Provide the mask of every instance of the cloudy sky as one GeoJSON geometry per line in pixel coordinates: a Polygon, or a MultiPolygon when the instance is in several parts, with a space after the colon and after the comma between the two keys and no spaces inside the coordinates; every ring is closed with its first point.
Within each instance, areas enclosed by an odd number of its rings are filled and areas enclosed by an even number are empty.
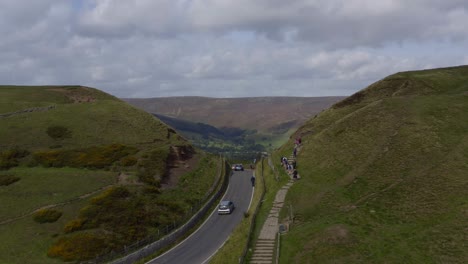
{"type": "Polygon", "coordinates": [[[390,74],[402,71],[468,64],[468,1],[462,0],[151,0],[0,0],[0,83],[28,85],[61,84],[77,84],[95,87],[119,97],[208,96],[212,97],[349,95],[390,74]]]}

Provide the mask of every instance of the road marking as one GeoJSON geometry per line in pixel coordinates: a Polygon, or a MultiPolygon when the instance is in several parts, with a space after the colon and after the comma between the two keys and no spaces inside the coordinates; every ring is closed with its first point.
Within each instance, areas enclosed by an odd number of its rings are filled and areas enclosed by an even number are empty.
{"type": "Polygon", "coordinates": [[[228,236],[228,237],[215,252],[200,264],[203,264],[210,260],[219,250],[220,249],[223,247],[225,243],[229,240],[230,236],[228,236]]]}
{"type": "MultiPolygon", "coordinates": [[[[215,212],[216,212],[217,208],[216,206],[215,208],[209,216],[199,227],[197,230],[196,230],[185,239],[169,250],[157,257],[145,263],[146,264],[150,263],[152,261],[162,257],[170,252],[175,249],[187,240],[192,236],[198,232],[206,223],[212,216],[215,212]]],[[[227,188],[224,195],[222,198],[224,198],[228,192],[230,185],[229,183],[228,188],[227,188]]],[[[216,250],[215,254],[217,252],[216,250]]],[[[224,246],[224,243],[223,244],[224,246]]]]}
{"type": "MultiPolygon", "coordinates": [[[[227,238],[217,250],[209,257],[204,261],[200,264],[203,264],[210,260],[224,245],[229,239],[231,235],[230,234],[227,238]]],[[[253,194],[254,194],[255,187],[253,187],[254,190],[252,192],[251,199],[249,203],[249,206],[247,210],[248,211],[252,202],[253,198],[253,194]]],[[[232,232],[231,233],[232,235],[232,232]]]]}
{"type": "MultiPolygon", "coordinates": [[[[251,187],[253,188],[251,197],[248,208],[247,207],[247,212],[249,210],[253,199],[255,188],[255,186],[251,187]]],[[[253,175],[255,178],[255,172],[254,170],[253,175]]]]}

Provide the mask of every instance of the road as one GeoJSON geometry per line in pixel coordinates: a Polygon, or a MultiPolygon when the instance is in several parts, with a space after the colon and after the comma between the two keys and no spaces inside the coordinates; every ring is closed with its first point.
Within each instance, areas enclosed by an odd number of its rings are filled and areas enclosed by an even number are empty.
{"type": "Polygon", "coordinates": [[[149,264],[201,264],[207,262],[225,242],[233,230],[241,221],[250,204],[253,191],[250,180],[253,171],[247,170],[234,172],[230,179],[230,183],[223,200],[229,200],[233,201],[236,207],[234,211],[229,215],[218,215],[216,210],[212,212],[208,219],[203,223],[201,227],[190,236],[171,250],[156,258],[146,263],[149,264]]]}

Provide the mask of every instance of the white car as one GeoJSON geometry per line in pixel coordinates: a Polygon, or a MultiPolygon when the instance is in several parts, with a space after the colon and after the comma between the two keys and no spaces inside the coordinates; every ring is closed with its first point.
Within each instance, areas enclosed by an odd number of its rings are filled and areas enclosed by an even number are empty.
{"type": "Polygon", "coordinates": [[[228,200],[223,200],[225,201],[221,201],[218,207],[218,214],[231,214],[235,207],[233,202],[228,200]]]}
{"type": "Polygon", "coordinates": [[[237,171],[244,171],[243,165],[241,164],[235,164],[232,166],[232,170],[237,171]]]}

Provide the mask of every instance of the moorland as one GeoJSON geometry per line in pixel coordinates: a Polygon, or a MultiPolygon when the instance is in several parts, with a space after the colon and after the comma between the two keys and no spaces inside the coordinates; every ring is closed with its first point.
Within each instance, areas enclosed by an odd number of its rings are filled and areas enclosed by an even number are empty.
{"type": "Polygon", "coordinates": [[[123,248],[151,235],[163,234],[159,229],[185,221],[191,210],[202,203],[219,174],[221,160],[217,157],[196,149],[191,144],[153,116],[97,89],[79,86],[0,86],[0,241],[0,263],[58,263],[91,259],[123,248]]]}
{"type": "Polygon", "coordinates": [[[289,156],[294,145],[294,138],[302,137],[302,144],[298,150],[297,164],[301,178],[290,188],[285,203],[291,205],[292,210],[283,210],[281,218],[284,224],[289,224],[289,232],[281,237],[280,263],[465,263],[468,258],[467,238],[468,200],[468,66],[396,73],[381,80],[339,102],[305,123],[293,134],[292,139],[273,155],[274,162],[284,155],[289,156]]]}

